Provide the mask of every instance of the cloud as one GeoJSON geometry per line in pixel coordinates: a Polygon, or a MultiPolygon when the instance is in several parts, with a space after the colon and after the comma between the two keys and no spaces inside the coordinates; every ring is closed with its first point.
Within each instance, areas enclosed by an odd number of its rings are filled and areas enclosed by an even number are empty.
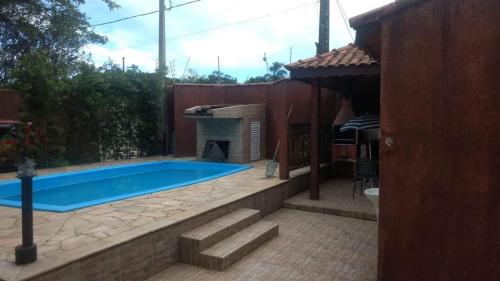
{"type": "MultiPolygon", "coordinates": [[[[222,65],[226,69],[239,73],[240,80],[246,78],[246,73],[257,73],[265,70],[262,59],[263,53],[267,54],[269,61],[289,62],[290,48],[293,47],[293,60],[306,58],[314,55],[317,38],[319,4],[313,0],[202,0],[202,1],[174,9],[166,13],[166,32],[167,58],[170,61],[176,60],[177,69],[183,69],[189,57],[190,59],[189,67],[197,70],[201,73],[215,69],[217,65],[217,56],[220,56],[222,65]],[[232,24],[263,15],[269,16],[239,24],[232,24]],[[208,32],[193,33],[223,25],[227,26],[208,32]]],[[[106,61],[109,57],[117,62],[121,62],[121,57],[125,55],[127,63],[138,64],[144,71],[152,71],[156,67],[158,27],[158,13],[131,20],[95,28],[100,33],[109,37],[109,43],[103,46],[92,46],[88,48],[94,55],[96,62],[106,61]]],[[[94,23],[151,11],[158,10],[158,1],[154,0],[139,1],[133,0],[120,0],[121,10],[110,12],[91,1],[84,7],[94,23]]],[[[330,48],[340,47],[352,41],[336,5],[336,0],[330,0],[331,13],[330,48]]],[[[347,15],[351,17],[394,1],[390,0],[341,0],[347,15]]],[[[174,6],[189,0],[173,0],[174,6]]]]}
{"type": "Polygon", "coordinates": [[[91,54],[91,58],[98,66],[102,65],[106,63],[110,60],[117,64],[121,65],[122,61],[122,57],[125,57],[125,61],[127,66],[134,65],[138,65],[142,70],[146,70],[153,71],[156,67],[156,53],[148,51],[141,50],[129,48],[120,49],[119,51],[110,52],[106,47],[102,46],[93,45],[85,48],[85,52],[88,54],[91,54]]]}

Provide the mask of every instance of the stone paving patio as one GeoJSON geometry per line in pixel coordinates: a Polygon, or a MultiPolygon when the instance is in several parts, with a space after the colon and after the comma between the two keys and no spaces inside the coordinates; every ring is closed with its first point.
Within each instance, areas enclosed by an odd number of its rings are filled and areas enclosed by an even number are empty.
{"type": "Polygon", "coordinates": [[[377,280],[377,223],[369,221],[323,214],[287,209],[281,209],[263,218],[263,220],[280,223],[280,234],[225,271],[219,272],[185,264],[179,263],[152,277],[147,281],[163,281],[170,280],[174,281],[193,280],[216,281],[249,280],[282,280],[319,281],[323,280],[362,281],[377,280]]]}
{"type": "MultiPolygon", "coordinates": [[[[276,178],[265,178],[265,161],[252,162],[254,168],[238,173],[224,177],[176,189],[165,191],[64,213],[58,213],[38,211],[34,211],[34,228],[35,242],[38,246],[39,259],[36,266],[43,266],[44,261],[50,261],[58,258],[61,254],[70,252],[77,256],[79,251],[88,252],[93,248],[103,247],[108,243],[115,243],[115,237],[125,233],[133,233],[135,229],[144,229],[148,226],[175,220],[182,214],[214,202],[224,201],[236,195],[245,194],[268,188],[282,182],[276,178]]],[[[22,267],[13,265],[14,259],[14,247],[20,243],[21,231],[20,208],[0,207],[0,272],[4,273],[8,270],[13,274],[22,267]]],[[[60,172],[56,168],[48,172],[60,172]]],[[[95,167],[96,165],[80,167],[83,168],[95,167]]],[[[48,171],[40,171],[41,175],[48,171]]]]}
{"type": "MultiPolygon", "coordinates": [[[[14,247],[20,243],[21,230],[20,209],[0,206],[0,279],[17,280],[81,258],[155,230],[187,219],[201,213],[276,186],[284,182],[276,178],[265,178],[265,161],[253,162],[254,168],[239,173],[193,185],[64,213],[34,211],[34,232],[40,259],[34,264],[23,266],[14,266],[14,247]]],[[[197,280],[201,278],[209,280],[376,280],[376,223],[367,221],[285,209],[281,209],[264,219],[281,223],[281,235],[228,271],[220,273],[180,264],[156,276],[150,280],[197,280]]],[[[308,190],[286,200],[327,214],[332,207],[374,215],[373,208],[365,198],[358,195],[353,202],[350,181],[332,180],[321,185],[321,201],[308,201],[308,190]]],[[[41,170],[39,174],[91,168],[118,163],[102,163],[64,168],[41,170]]],[[[62,280],[84,280],[82,276],[71,278],[61,270],[62,280]]],[[[157,157],[135,161],[165,161],[165,157],[157,157]]],[[[292,178],[305,173],[308,168],[292,172],[292,178]]],[[[0,178],[13,178],[15,173],[2,174],[0,178]]],[[[138,246],[138,252],[144,246],[138,246]]]]}

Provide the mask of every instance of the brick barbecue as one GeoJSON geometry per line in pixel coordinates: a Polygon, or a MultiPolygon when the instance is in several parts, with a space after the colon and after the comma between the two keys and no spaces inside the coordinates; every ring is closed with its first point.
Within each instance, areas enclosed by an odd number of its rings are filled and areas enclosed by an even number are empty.
{"type": "Polygon", "coordinates": [[[202,105],[189,108],[184,111],[185,118],[196,118],[196,132],[197,154],[197,159],[207,159],[238,163],[244,163],[264,159],[266,150],[265,144],[266,122],[266,104],[251,104],[247,105],[202,105]]]}

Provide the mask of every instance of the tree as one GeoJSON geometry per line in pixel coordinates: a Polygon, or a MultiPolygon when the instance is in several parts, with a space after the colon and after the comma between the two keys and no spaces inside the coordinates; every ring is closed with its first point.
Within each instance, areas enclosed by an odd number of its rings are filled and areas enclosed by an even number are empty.
{"type": "Polygon", "coordinates": [[[218,71],[213,71],[212,73],[207,76],[203,76],[200,80],[201,80],[203,84],[237,84],[237,80],[236,78],[222,72],[218,71]]]}
{"type": "Polygon", "coordinates": [[[75,163],[100,161],[102,157],[101,152],[101,140],[100,136],[101,128],[101,118],[103,117],[104,85],[104,78],[99,71],[94,65],[82,62],[79,66],[79,73],[72,78],[70,89],[65,96],[63,100],[63,105],[64,115],[67,116],[68,123],[65,129],[66,160],[75,163]]]}
{"type": "Polygon", "coordinates": [[[141,156],[159,154],[161,149],[161,141],[159,134],[161,107],[160,103],[162,78],[156,73],[143,73],[136,67],[131,67],[125,72],[116,64],[109,62],[98,69],[94,65],[82,64],[79,74],[71,79],[72,90],[65,99],[64,110],[67,117],[70,121],[66,127],[67,147],[67,159],[72,162],[90,162],[111,157],[115,159],[128,158],[137,152],[141,156]]]}
{"type": "Polygon", "coordinates": [[[46,165],[50,162],[57,159],[61,159],[64,152],[64,139],[61,125],[66,121],[61,111],[64,95],[68,90],[68,79],[65,69],[52,63],[49,57],[45,52],[25,54],[12,73],[15,78],[13,87],[17,92],[21,94],[22,103],[21,112],[21,121],[26,123],[31,122],[48,136],[47,149],[42,153],[37,156],[38,163],[42,165],[46,165]]]}
{"type": "Polygon", "coordinates": [[[283,79],[287,77],[288,75],[288,73],[284,66],[286,64],[278,62],[274,62],[269,69],[271,73],[271,78],[275,80],[283,79]]]}
{"type": "Polygon", "coordinates": [[[261,76],[251,77],[246,80],[245,83],[263,83],[275,81],[283,79],[287,77],[288,76],[288,72],[287,71],[284,67],[284,63],[276,62],[274,62],[269,69],[270,73],[261,76]]]}
{"type": "Polygon", "coordinates": [[[179,79],[178,80],[182,83],[198,83],[198,81],[200,78],[200,76],[197,71],[191,68],[189,68],[183,76],[179,79]]]}
{"type": "MultiPolygon", "coordinates": [[[[4,86],[13,82],[12,71],[20,62],[25,55],[43,53],[54,64],[65,67],[69,70],[73,70],[72,66],[81,58],[81,47],[90,43],[104,43],[106,38],[95,33],[91,28],[84,13],[78,10],[80,5],[84,4],[86,0],[1,0],[0,5],[0,86],[4,86]]],[[[103,0],[111,10],[120,7],[111,0],[103,0]]]]}
{"type": "Polygon", "coordinates": [[[204,75],[200,76],[195,70],[189,69],[187,75],[180,79],[181,83],[205,84],[236,84],[238,83],[236,78],[222,72],[217,71],[213,71],[210,75],[204,75]]]}
{"type": "MultiPolygon", "coordinates": [[[[47,136],[47,140],[42,143],[29,141],[31,154],[40,166],[50,166],[66,163],[75,163],[99,161],[111,157],[116,158],[128,158],[137,151],[140,156],[158,154],[161,148],[160,129],[162,87],[170,81],[157,73],[143,73],[135,65],[124,72],[119,66],[110,62],[99,68],[85,59],[81,48],[84,44],[105,42],[105,38],[95,33],[91,28],[84,15],[78,9],[86,0],[3,0],[0,4],[0,86],[5,85],[14,88],[22,97],[21,115],[23,124],[32,124],[39,136],[47,136]]],[[[112,0],[102,0],[112,9],[117,7],[112,0]]],[[[4,141],[0,146],[0,151],[12,149],[4,141]]]]}

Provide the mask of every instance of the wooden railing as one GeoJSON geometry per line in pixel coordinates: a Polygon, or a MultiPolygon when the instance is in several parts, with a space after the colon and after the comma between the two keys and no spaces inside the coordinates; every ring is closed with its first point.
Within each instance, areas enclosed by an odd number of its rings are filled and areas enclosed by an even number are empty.
{"type": "MultiPolygon", "coordinates": [[[[310,162],[310,128],[309,124],[291,124],[289,130],[289,151],[288,155],[289,171],[309,166],[310,162]]],[[[331,131],[327,123],[325,124],[320,131],[320,163],[330,162],[331,152],[331,131]]]]}
{"type": "Polygon", "coordinates": [[[310,128],[309,124],[291,124],[289,132],[289,170],[293,170],[301,168],[309,165],[310,159],[310,128]]]}
{"type": "MultiPolygon", "coordinates": [[[[288,179],[290,171],[302,168],[310,165],[310,161],[311,157],[310,152],[311,151],[310,126],[307,122],[302,124],[287,124],[285,128],[281,131],[282,137],[287,141],[283,141],[280,148],[280,162],[279,179],[288,179]]],[[[319,159],[320,163],[326,163],[330,162],[331,152],[331,144],[332,136],[329,124],[323,124],[321,128],[319,136],[319,159]]]]}

